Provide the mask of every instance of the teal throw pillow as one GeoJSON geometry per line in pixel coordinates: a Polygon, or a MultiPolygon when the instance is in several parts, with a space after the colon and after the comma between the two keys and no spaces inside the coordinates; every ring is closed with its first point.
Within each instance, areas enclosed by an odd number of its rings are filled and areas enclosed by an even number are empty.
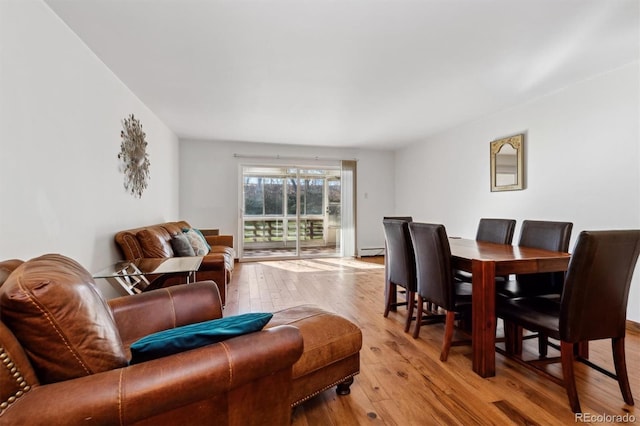
{"type": "Polygon", "coordinates": [[[130,347],[132,357],[130,364],[138,363],[219,342],[234,337],[261,330],[272,319],[273,313],[247,313],[178,327],[151,334],[136,341],[130,347]]]}

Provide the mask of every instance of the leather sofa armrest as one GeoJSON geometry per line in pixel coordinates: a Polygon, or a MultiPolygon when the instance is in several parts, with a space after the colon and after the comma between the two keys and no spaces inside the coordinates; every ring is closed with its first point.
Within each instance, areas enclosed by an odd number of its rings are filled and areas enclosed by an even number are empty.
{"type": "MultiPolygon", "coordinates": [[[[290,410],[289,401],[291,367],[302,354],[303,342],[299,330],[291,326],[279,326],[197,349],[131,366],[66,381],[35,387],[14,402],[0,417],[0,423],[39,425],[64,424],[130,424],[184,407],[231,393],[235,390],[258,380],[274,378],[272,391],[277,397],[286,399],[286,410],[290,410]],[[275,380],[278,372],[289,380],[275,380]]],[[[245,415],[247,425],[259,425],[273,408],[271,403],[266,402],[240,414],[245,415]]],[[[267,391],[255,396],[258,401],[273,399],[267,391]]],[[[247,392],[238,392],[246,397],[247,392]]]]}
{"type": "Polygon", "coordinates": [[[205,235],[205,238],[210,246],[225,246],[233,248],[233,235],[205,235]]]}
{"type": "Polygon", "coordinates": [[[216,284],[212,281],[202,281],[189,284],[178,285],[149,291],[144,293],[116,298],[108,301],[122,340],[126,347],[136,340],[147,335],[158,331],[198,322],[222,318],[222,309],[219,292],[216,284]]]}

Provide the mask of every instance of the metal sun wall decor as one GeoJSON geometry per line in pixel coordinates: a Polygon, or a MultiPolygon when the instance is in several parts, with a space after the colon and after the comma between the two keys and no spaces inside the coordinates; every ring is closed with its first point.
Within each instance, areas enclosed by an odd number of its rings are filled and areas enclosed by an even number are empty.
{"type": "Polygon", "coordinates": [[[146,152],[147,144],[143,130],[139,120],[136,119],[132,113],[129,117],[123,120],[123,129],[120,134],[122,140],[118,157],[121,161],[121,170],[124,174],[124,187],[129,193],[135,197],[140,198],[144,189],[147,187],[147,182],[149,178],[149,171],[150,161],[146,152]]]}

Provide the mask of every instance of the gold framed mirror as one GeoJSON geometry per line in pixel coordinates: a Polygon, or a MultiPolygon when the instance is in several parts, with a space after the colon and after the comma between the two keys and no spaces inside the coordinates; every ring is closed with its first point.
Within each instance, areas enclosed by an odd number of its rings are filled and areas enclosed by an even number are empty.
{"type": "Polygon", "coordinates": [[[520,190],[524,189],[524,172],[523,168],[524,164],[524,133],[496,140],[490,143],[491,192],[520,190]]]}

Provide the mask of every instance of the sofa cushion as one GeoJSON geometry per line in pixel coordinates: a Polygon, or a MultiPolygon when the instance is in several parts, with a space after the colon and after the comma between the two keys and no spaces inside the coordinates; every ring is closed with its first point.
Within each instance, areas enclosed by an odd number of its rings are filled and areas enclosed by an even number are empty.
{"type": "Polygon", "coordinates": [[[190,256],[195,256],[195,252],[193,248],[186,235],[182,234],[177,234],[172,237],[171,241],[171,245],[175,255],[179,257],[190,256]]]}
{"type": "Polygon", "coordinates": [[[130,349],[132,355],[131,364],[137,363],[208,345],[245,334],[261,330],[274,315],[270,313],[248,313],[240,315],[233,316],[191,324],[154,333],[144,337],[131,344],[130,349]]]}
{"type": "Polygon", "coordinates": [[[0,262],[0,287],[4,283],[9,276],[17,267],[23,263],[23,261],[19,259],[11,259],[0,262]]]}
{"type": "Polygon", "coordinates": [[[143,258],[144,254],[135,233],[127,231],[124,231],[117,234],[115,239],[121,249],[125,259],[133,260],[134,259],[143,258]]]}
{"type": "Polygon", "coordinates": [[[191,226],[187,224],[183,225],[182,222],[165,222],[167,223],[160,224],[169,234],[173,236],[177,234],[182,233],[184,228],[190,228],[191,226]]]}
{"type": "Polygon", "coordinates": [[[127,354],[123,346],[110,309],[98,291],[89,272],[73,260],[58,254],[49,254],[27,261],[14,270],[0,290],[0,309],[3,321],[14,334],[23,347],[42,383],[51,383],[88,375],[121,367],[127,365],[127,354]]]}
{"type": "Polygon", "coordinates": [[[136,233],[137,238],[143,251],[144,257],[151,258],[162,258],[173,257],[174,253],[170,243],[171,237],[165,229],[161,227],[150,227],[141,230],[136,233]]]}
{"type": "Polygon", "coordinates": [[[209,247],[206,241],[203,236],[192,228],[184,230],[183,234],[187,237],[193,248],[196,255],[199,256],[203,256],[209,253],[209,247]]]}
{"type": "Polygon", "coordinates": [[[209,253],[218,253],[228,255],[232,260],[235,256],[235,252],[233,248],[231,247],[219,245],[212,245],[210,249],[209,253]]]}

